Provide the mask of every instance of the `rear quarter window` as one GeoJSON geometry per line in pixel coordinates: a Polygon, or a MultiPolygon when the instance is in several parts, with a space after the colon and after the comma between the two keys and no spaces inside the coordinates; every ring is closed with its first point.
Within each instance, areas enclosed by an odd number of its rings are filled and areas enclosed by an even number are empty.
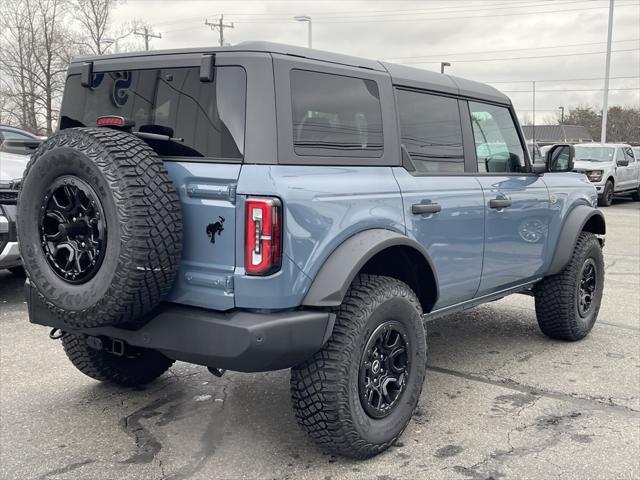
{"type": "Polygon", "coordinates": [[[80,75],[68,76],[61,113],[60,129],[95,125],[98,117],[112,115],[124,117],[134,122],[133,132],[141,131],[173,137],[171,141],[145,139],[159,155],[167,157],[194,157],[241,160],[244,154],[246,87],[246,72],[240,67],[216,67],[213,82],[200,82],[199,68],[184,68],[116,71],[94,74],[92,88],[81,87],[80,75]]]}
{"type": "Polygon", "coordinates": [[[292,122],[294,150],[297,155],[351,157],[381,157],[383,153],[382,115],[378,87],[375,81],[353,77],[294,69],[290,74],[292,109],[292,122]]]}

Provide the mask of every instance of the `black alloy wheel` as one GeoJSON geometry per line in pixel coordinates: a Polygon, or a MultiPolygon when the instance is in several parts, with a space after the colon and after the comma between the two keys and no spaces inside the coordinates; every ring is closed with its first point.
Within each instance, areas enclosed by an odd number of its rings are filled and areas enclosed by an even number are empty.
{"type": "Polygon", "coordinates": [[[584,263],[581,270],[578,285],[577,306],[580,317],[584,318],[589,315],[593,304],[594,295],[596,291],[597,283],[597,274],[595,262],[592,258],[587,258],[584,263]]]}
{"type": "Polygon", "coordinates": [[[408,356],[409,340],[405,328],[398,321],[387,321],[376,328],[372,333],[365,347],[362,357],[359,374],[359,397],[365,412],[371,417],[377,419],[387,417],[398,403],[405,389],[409,368],[408,356]]]}
{"type": "Polygon", "coordinates": [[[91,279],[99,269],[106,249],[107,229],[103,208],[99,199],[92,187],[84,181],[74,176],[68,175],[59,178],[52,183],[43,199],[39,226],[41,246],[48,264],[59,277],[71,284],[82,284],[91,279]]]}

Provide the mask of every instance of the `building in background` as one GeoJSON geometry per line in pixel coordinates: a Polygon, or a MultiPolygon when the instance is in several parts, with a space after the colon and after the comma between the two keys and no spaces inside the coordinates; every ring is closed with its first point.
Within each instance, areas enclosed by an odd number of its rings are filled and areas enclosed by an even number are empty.
{"type": "Polygon", "coordinates": [[[532,142],[535,130],[535,143],[541,146],[558,143],[581,143],[594,141],[592,137],[584,126],[568,125],[527,125],[522,127],[525,137],[527,142],[532,142]]]}

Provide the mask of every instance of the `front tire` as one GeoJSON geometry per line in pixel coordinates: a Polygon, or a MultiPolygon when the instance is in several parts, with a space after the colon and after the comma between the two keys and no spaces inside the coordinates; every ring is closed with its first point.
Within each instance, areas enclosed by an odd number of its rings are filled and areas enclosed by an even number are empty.
{"type": "Polygon", "coordinates": [[[414,292],[405,284],[397,279],[373,275],[359,275],[352,284],[341,306],[337,309],[334,330],[325,347],[306,362],[292,369],[291,381],[292,401],[297,421],[315,442],[331,452],[355,458],[368,458],[385,450],[397,440],[407,426],[420,397],[426,370],[426,343],[421,306],[414,292]]]}
{"type": "Polygon", "coordinates": [[[569,341],[577,341],[587,336],[595,323],[600,307],[604,284],[604,264],[601,244],[592,232],[581,232],[575,245],[573,254],[567,266],[559,274],[547,277],[538,283],[534,288],[536,313],[539,326],[543,333],[550,338],[569,341]]]}
{"type": "Polygon", "coordinates": [[[167,371],[174,361],[154,350],[140,348],[131,353],[124,356],[120,356],[100,350],[96,350],[88,346],[85,336],[65,333],[62,338],[62,342],[65,353],[74,366],[84,374],[96,380],[126,387],[131,387],[149,383],[167,371]]]}
{"type": "Polygon", "coordinates": [[[614,190],[614,186],[612,181],[608,180],[605,185],[602,195],[598,198],[598,205],[603,207],[607,207],[611,206],[613,200],[614,190]]]}

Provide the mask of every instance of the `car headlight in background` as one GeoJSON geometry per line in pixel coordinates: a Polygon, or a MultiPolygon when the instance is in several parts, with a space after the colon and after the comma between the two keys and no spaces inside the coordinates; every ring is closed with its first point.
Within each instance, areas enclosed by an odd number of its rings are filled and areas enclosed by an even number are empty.
{"type": "Polygon", "coordinates": [[[603,174],[603,170],[594,170],[592,171],[586,171],[585,174],[589,179],[592,182],[599,182],[602,178],[603,174]]]}

